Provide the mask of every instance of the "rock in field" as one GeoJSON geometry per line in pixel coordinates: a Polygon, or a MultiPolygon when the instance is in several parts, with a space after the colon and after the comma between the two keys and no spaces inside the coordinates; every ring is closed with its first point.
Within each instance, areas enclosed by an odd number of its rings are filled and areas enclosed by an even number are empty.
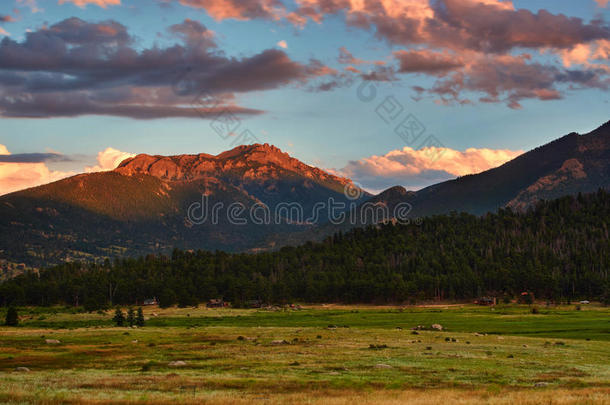
{"type": "Polygon", "coordinates": [[[384,364],[379,364],[375,365],[375,368],[382,369],[390,369],[394,368],[390,365],[384,364]]]}
{"type": "Polygon", "coordinates": [[[182,367],[187,365],[188,364],[184,361],[173,361],[168,364],[171,367],[182,367]]]}
{"type": "Polygon", "coordinates": [[[47,339],[45,340],[46,344],[60,344],[61,342],[59,340],[55,339],[47,339]]]}
{"type": "Polygon", "coordinates": [[[17,372],[30,372],[31,370],[29,368],[25,367],[16,367],[15,370],[17,372]]]}
{"type": "Polygon", "coordinates": [[[443,326],[439,324],[432,324],[431,327],[432,329],[441,331],[443,330],[443,326]]]}

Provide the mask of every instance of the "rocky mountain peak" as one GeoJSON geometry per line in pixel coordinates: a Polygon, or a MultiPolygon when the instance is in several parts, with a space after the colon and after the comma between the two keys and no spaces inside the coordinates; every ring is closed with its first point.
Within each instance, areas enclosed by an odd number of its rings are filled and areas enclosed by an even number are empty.
{"type": "Polygon", "coordinates": [[[165,156],[141,154],[122,162],[115,171],[123,175],[131,176],[139,174],[145,174],[169,181],[185,181],[206,178],[218,178],[230,174],[242,177],[246,179],[268,179],[278,178],[288,174],[294,174],[312,180],[320,182],[335,182],[341,185],[349,184],[350,180],[333,175],[322,170],[305,164],[291,156],[275,146],[267,143],[263,144],[242,145],[217,155],[203,154],[165,156]]]}

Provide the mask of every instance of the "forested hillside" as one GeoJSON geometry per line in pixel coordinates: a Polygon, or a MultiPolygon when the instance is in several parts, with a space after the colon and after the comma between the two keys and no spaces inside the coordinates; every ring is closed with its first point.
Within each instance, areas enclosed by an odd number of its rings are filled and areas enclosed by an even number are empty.
{"type": "Polygon", "coordinates": [[[296,300],[311,302],[399,302],[426,299],[467,299],[483,295],[514,296],[523,291],[532,291],[538,297],[552,300],[609,298],[610,241],[608,231],[610,219],[610,194],[601,190],[596,193],[538,203],[535,208],[522,213],[506,209],[481,217],[465,214],[452,214],[425,218],[421,224],[376,226],[335,235],[320,243],[308,243],[299,247],[286,247],[279,251],[254,254],[230,254],[222,252],[186,252],[176,250],[171,257],[157,256],[119,260],[101,265],[69,263],[35,273],[24,274],[0,285],[0,305],[21,304],[46,305],[62,303],[95,309],[113,304],[134,304],[150,297],[158,297],[162,305],[193,305],[211,298],[221,297],[237,305],[251,299],[278,303],[296,300]]]}

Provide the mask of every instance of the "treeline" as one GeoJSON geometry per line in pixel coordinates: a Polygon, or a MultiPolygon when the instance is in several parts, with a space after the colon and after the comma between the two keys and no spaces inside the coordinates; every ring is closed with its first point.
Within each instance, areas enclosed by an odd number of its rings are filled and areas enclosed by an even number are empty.
{"type": "Polygon", "coordinates": [[[271,303],[285,303],[293,301],[322,302],[394,303],[428,299],[470,299],[485,295],[514,297],[524,291],[533,292],[536,297],[556,301],[583,299],[610,299],[610,242],[608,228],[610,217],[610,194],[601,190],[596,193],[538,203],[536,207],[522,214],[506,209],[481,217],[456,213],[425,218],[421,225],[382,225],[336,234],[323,242],[283,248],[279,251],[254,254],[235,254],[201,251],[194,252],[174,251],[171,256],[149,256],[137,259],[124,259],[97,264],[68,263],[36,273],[23,274],[0,285],[0,305],[83,305],[90,310],[116,305],[141,304],[145,299],[156,297],[162,305],[195,305],[212,298],[223,298],[237,306],[253,299],[271,303]]]}

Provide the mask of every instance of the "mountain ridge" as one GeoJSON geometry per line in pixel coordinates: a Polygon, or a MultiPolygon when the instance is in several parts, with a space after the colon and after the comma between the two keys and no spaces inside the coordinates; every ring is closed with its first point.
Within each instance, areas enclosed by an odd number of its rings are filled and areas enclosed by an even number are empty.
{"type": "Polygon", "coordinates": [[[588,134],[571,133],[530,151],[494,169],[433,185],[413,193],[400,186],[392,187],[375,196],[362,192],[355,201],[346,188],[356,187],[351,181],[303,163],[269,144],[243,145],[217,155],[201,154],[166,156],[139,155],[125,160],[113,171],[78,175],[63,180],[0,197],[0,261],[41,266],[68,260],[98,260],[120,256],[139,256],[151,253],[165,253],[174,248],[237,251],[259,251],[321,239],[335,232],[375,223],[374,219],[351,224],[334,224],[323,216],[310,223],[305,220],[318,204],[328,202],[331,198],[362,209],[364,203],[384,205],[390,214],[400,204],[410,204],[407,220],[454,211],[482,215],[504,207],[525,210],[541,199],[548,199],[610,187],[610,121],[588,134]],[[187,215],[194,204],[204,204],[228,207],[237,202],[247,209],[263,203],[272,211],[283,205],[298,204],[305,216],[296,221],[286,211],[273,223],[237,225],[227,218],[199,224],[187,215]]]}

